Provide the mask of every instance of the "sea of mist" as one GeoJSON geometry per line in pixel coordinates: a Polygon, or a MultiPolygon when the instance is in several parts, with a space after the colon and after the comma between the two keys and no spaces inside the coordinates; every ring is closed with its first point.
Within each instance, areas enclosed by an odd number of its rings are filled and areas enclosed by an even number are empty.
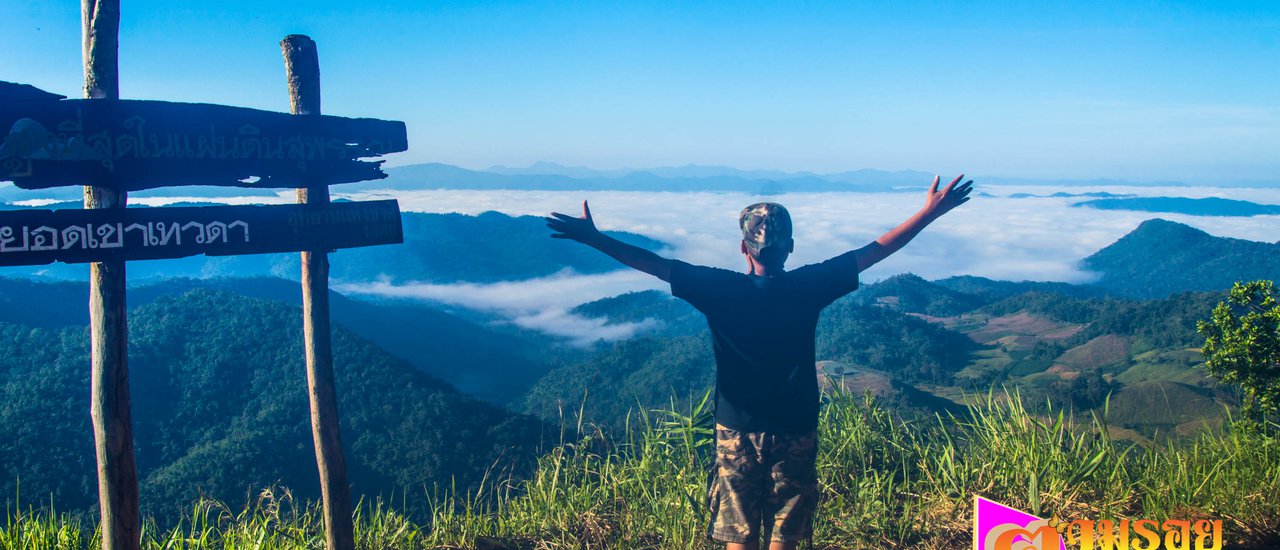
{"type": "MultiPolygon", "coordinates": [[[[1200,187],[1091,187],[997,186],[983,189],[980,185],[971,201],[934,223],[903,250],[861,275],[863,282],[872,282],[907,271],[929,279],[968,274],[1004,280],[1028,280],[1088,283],[1094,276],[1079,265],[1082,259],[1119,239],[1145,220],[1158,217],[1194,226],[1214,235],[1269,242],[1280,238],[1280,216],[1211,217],[1086,208],[1072,205],[1092,197],[1053,197],[1053,193],[1107,193],[1138,196],[1218,197],[1280,205],[1280,190],[1200,187]],[[1037,197],[1011,198],[1024,193],[1037,197]]],[[[553,211],[580,215],[582,199],[588,200],[599,228],[635,232],[666,242],[670,248],[662,253],[685,261],[736,270],[746,268],[738,246],[737,214],[744,205],[763,200],[784,203],[793,214],[796,250],[788,264],[793,267],[819,261],[870,242],[914,213],[923,204],[924,192],[862,193],[801,193],[767,196],[733,193],[712,193],[431,190],[350,195],[351,200],[396,197],[405,211],[475,214],[490,210],[512,215],[544,215],[553,211]]],[[[585,302],[630,291],[667,288],[660,280],[628,271],[602,275],[581,275],[566,271],[549,277],[490,285],[448,284],[346,284],[340,289],[346,293],[418,298],[491,312],[524,327],[561,335],[580,343],[600,339],[628,338],[646,325],[605,325],[569,314],[568,309],[585,302]]]]}
{"type": "MultiPolygon", "coordinates": [[[[1078,195],[1090,193],[1159,197],[1217,197],[1280,205],[1280,189],[1197,187],[1117,187],[982,186],[978,181],[973,200],[935,222],[903,250],[861,275],[864,284],[909,271],[930,280],[956,275],[974,275],[996,279],[1088,283],[1094,276],[1079,265],[1082,259],[1119,239],[1145,220],[1158,217],[1190,225],[1217,236],[1272,242],[1280,238],[1280,216],[1214,217],[1100,209],[1072,206],[1093,196],[1050,196],[1062,192],[1078,195]]],[[[582,200],[589,200],[598,228],[639,233],[669,244],[662,254],[689,262],[738,270],[746,268],[738,246],[737,213],[747,204],[764,200],[785,204],[794,217],[796,248],[787,265],[794,267],[818,261],[864,245],[913,214],[924,202],[924,190],[895,192],[799,193],[762,196],[740,193],[698,193],[596,191],[431,190],[343,193],[340,186],[334,188],[334,197],[356,200],[397,198],[403,211],[472,214],[495,211],[510,215],[546,215],[553,211],[580,215],[582,200]]],[[[408,297],[481,311],[503,321],[561,336],[575,343],[627,338],[652,326],[645,323],[609,325],[600,320],[584,319],[569,312],[575,305],[631,291],[668,288],[660,280],[628,270],[587,276],[566,270],[551,276],[491,284],[449,284],[361,282],[341,284],[335,289],[354,296],[408,297]]],[[[278,197],[204,198],[160,197],[130,201],[152,206],[190,200],[236,203],[292,203],[292,192],[281,192],[278,197]]]]}

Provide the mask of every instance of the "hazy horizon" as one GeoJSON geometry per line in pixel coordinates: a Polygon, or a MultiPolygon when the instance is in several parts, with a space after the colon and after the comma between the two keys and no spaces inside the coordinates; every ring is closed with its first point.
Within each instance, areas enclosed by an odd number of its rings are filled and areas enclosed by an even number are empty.
{"type": "MultiPolygon", "coordinates": [[[[930,171],[910,166],[899,169],[889,169],[872,166],[859,166],[836,170],[786,169],[767,166],[743,166],[692,162],[676,165],[622,166],[596,166],[581,164],[564,164],[552,161],[540,160],[521,165],[500,163],[486,166],[454,164],[441,162],[417,162],[393,165],[394,157],[383,166],[388,170],[423,165],[440,164],[478,172],[501,173],[517,171],[529,174],[560,174],[566,171],[586,171],[597,172],[606,177],[622,175],[628,173],[688,169],[716,169],[750,174],[755,173],[759,178],[776,177],[828,176],[866,171],[889,173],[918,173],[927,178],[919,184],[928,186],[930,171]],[[551,171],[540,172],[540,168],[551,171]]],[[[1265,178],[1241,179],[1213,176],[1194,178],[1124,177],[1102,174],[1090,177],[1068,177],[1049,174],[1042,176],[997,173],[993,174],[964,173],[969,180],[996,179],[999,186],[1048,184],[1063,182],[1074,185],[1121,185],[1131,183],[1142,185],[1175,184],[1191,187],[1223,187],[1280,188],[1280,175],[1265,178]]],[[[955,174],[936,174],[949,177],[955,174]]]]}

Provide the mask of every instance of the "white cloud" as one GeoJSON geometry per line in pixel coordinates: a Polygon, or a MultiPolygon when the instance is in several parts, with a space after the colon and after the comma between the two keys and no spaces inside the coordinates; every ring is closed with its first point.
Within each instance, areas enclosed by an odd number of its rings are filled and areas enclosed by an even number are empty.
{"type": "Polygon", "coordinates": [[[276,191],[276,196],[207,197],[185,197],[177,196],[155,197],[129,197],[129,204],[134,205],[143,205],[155,207],[185,202],[202,203],[213,203],[231,205],[260,205],[293,204],[297,202],[294,190],[276,191]]]}
{"type": "MultiPolygon", "coordinates": [[[[513,215],[544,215],[552,211],[579,214],[582,198],[590,199],[597,224],[603,229],[633,231],[671,244],[670,256],[694,263],[740,270],[746,267],[738,248],[737,215],[741,207],[763,199],[781,203],[791,210],[795,224],[796,251],[788,265],[813,263],[866,244],[913,214],[923,203],[922,193],[799,193],[762,197],[739,193],[685,193],[439,190],[391,193],[405,211],[478,213],[491,210],[513,215]]],[[[1008,198],[1013,193],[1048,195],[1064,189],[1051,187],[1000,186],[980,190],[999,196],[976,198],[933,224],[901,251],[862,275],[866,283],[908,271],[932,279],[971,274],[995,279],[1088,282],[1094,276],[1081,269],[1079,261],[1130,232],[1143,221],[1157,216],[1197,227],[1215,235],[1272,242],[1280,235],[1280,216],[1204,217],[1071,207],[1083,197],[1008,198]]],[[[576,275],[568,271],[543,279],[487,285],[391,285],[383,283],[343,286],[343,292],[415,297],[499,313],[517,324],[568,337],[575,341],[626,338],[645,325],[603,325],[567,314],[567,310],[577,304],[630,291],[668,288],[662,282],[640,273],[621,271],[600,275],[576,275]]],[[[1113,187],[1071,187],[1070,192],[1106,191],[1147,196],[1221,197],[1280,205],[1280,189],[1113,187]]],[[[364,193],[347,196],[353,199],[384,198],[388,195],[364,193]]]]}
{"type": "Polygon", "coordinates": [[[637,332],[654,328],[653,320],[606,325],[603,320],[585,318],[568,312],[574,306],[631,291],[669,288],[662,281],[646,274],[629,270],[583,276],[567,270],[551,276],[523,281],[488,284],[461,283],[457,284],[432,284],[426,283],[392,284],[385,282],[335,285],[335,290],[347,294],[360,294],[415,299],[460,306],[501,315],[516,325],[564,337],[578,345],[589,344],[598,340],[608,341],[629,338],[637,332]]]}
{"type": "Polygon", "coordinates": [[[548,308],[531,314],[517,315],[511,319],[513,323],[524,328],[537,330],[550,334],[568,338],[573,345],[586,346],[600,340],[609,341],[628,339],[638,333],[656,328],[658,324],[657,320],[647,319],[640,322],[632,322],[613,324],[605,324],[605,319],[586,318],[575,315],[562,308],[548,308]]]}
{"type": "MultiPolygon", "coordinates": [[[[1053,194],[1063,188],[1039,186],[999,186],[980,190],[1000,196],[976,198],[933,224],[903,250],[863,275],[868,282],[907,271],[932,279],[964,274],[1014,280],[1089,281],[1090,275],[1079,268],[1079,261],[1130,232],[1143,220],[1160,217],[1195,226],[1216,235],[1273,242],[1280,233],[1280,216],[1258,216],[1247,218],[1217,218],[1071,207],[1084,198],[1051,197],[1014,199],[1007,196],[1014,193],[1053,194]]],[[[593,214],[600,228],[631,231],[670,243],[672,256],[689,262],[734,269],[746,268],[738,248],[736,217],[740,208],[763,197],[739,193],[691,193],[437,190],[393,193],[405,211],[478,213],[493,210],[513,215],[544,215],[552,210],[577,214],[583,198],[591,200],[593,214]]],[[[868,243],[915,212],[924,201],[921,193],[792,193],[762,198],[788,206],[796,223],[796,251],[788,265],[796,266],[818,261],[868,243]]],[[[1071,187],[1070,193],[1101,191],[1149,196],[1222,197],[1280,205],[1280,189],[1181,187],[1071,187]]],[[[370,198],[366,193],[351,198],[370,198]]]]}

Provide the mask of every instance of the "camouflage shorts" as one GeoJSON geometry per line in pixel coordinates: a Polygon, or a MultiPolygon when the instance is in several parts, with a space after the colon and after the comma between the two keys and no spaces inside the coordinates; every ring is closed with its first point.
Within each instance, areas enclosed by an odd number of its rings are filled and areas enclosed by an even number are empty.
{"type": "Polygon", "coordinates": [[[716,424],[716,458],[709,476],[707,497],[710,510],[709,536],[719,542],[746,543],[759,540],[786,542],[797,542],[810,538],[818,499],[816,468],[817,437],[815,432],[804,434],[776,434],[765,432],[741,432],[716,424]]]}

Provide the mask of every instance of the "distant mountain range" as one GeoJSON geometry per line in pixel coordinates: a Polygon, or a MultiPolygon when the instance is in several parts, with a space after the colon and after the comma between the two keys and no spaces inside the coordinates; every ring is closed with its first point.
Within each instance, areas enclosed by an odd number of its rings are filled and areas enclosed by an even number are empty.
{"type": "MultiPolygon", "coordinates": [[[[770,170],[743,170],[725,166],[693,165],[639,169],[600,170],[541,162],[522,168],[497,166],[484,170],[470,170],[439,163],[419,164],[387,169],[389,176],[386,180],[354,184],[342,188],[352,190],[394,189],[399,190],[444,188],[453,189],[583,190],[653,191],[723,191],[774,194],[789,192],[859,191],[874,192],[920,190],[929,185],[934,174],[920,171],[888,171],[869,169],[824,174],[770,170]]],[[[986,185],[1107,186],[1186,186],[1180,182],[1134,182],[1122,180],[1096,179],[1088,180],[1011,178],[983,176],[974,178],[986,185]]]]}
{"type": "MultiPolygon", "coordinates": [[[[689,165],[674,167],[630,168],[603,170],[545,162],[537,162],[526,167],[497,166],[476,170],[440,163],[411,164],[387,169],[387,179],[334,186],[335,193],[380,190],[467,189],[486,190],[598,190],[686,192],[738,192],[766,195],[793,192],[825,192],[844,191],[869,192],[914,191],[929,186],[934,174],[915,170],[893,171],[866,169],[829,173],[817,173],[808,171],[748,170],[716,165],[689,165]]],[[[1183,187],[1189,184],[1177,181],[1134,181],[1118,179],[1025,178],[979,175],[971,177],[984,186],[1018,185],[1072,187],[1090,186],[1183,187]]],[[[194,197],[203,198],[261,196],[275,196],[278,190],[243,188],[186,187],[132,192],[130,197],[194,197]]],[[[0,183],[0,202],[15,202],[33,199],[80,200],[81,188],[59,188],[36,191],[21,190],[8,183],[0,183]]],[[[1221,186],[1264,187],[1275,184],[1265,182],[1221,182],[1221,186]]]]}
{"type": "MultiPolygon", "coordinates": [[[[776,182],[794,181],[798,183],[813,178],[830,182],[839,182],[857,185],[920,186],[928,184],[934,174],[928,172],[911,170],[891,171],[864,169],[822,174],[809,171],[757,170],[743,170],[727,166],[690,164],[676,167],[628,168],[609,170],[600,170],[583,167],[567,166],[550,162],[536,162],[526,167],[494,166],[482,171],[496,174],[529,176],[546,175],[556,175],[579,179],[622,178],[634,173],[646,173],[669,179],[698,178],[739,178],[743,180],[772,180],[776,182]]],[[[1087,179],[1053,178],[1027,178],[988,176],[978,176],[973,179],[989,185],[1142,186],[1187,186],[1187,183],[1176,181],[1154,181],[1140,182],[1118,179],[1097,178],[1087,179]]]]}
{"type": "Polygon", "coordinates": [[[886,172],[870,170],[825,176],[801,173],[793,174],[767,173],[774,177],[765,177],[759,173],[715,167],[645,170],[618,172],[597,172],[582,168],[546,168],[542,174],[537,166],[522,170],[504,168],[497,172],[469,170],[449,165],[432,163],[404,166],[387,170],[389,177],[383,180],[353,184],[341,188],[348,191],[368,190],[469,189],[656,191],[673,192],[709,191],[772,194],[791,192],[864,191],[893,191],[903,187],[922,188],[931,182],[932,175],[916,172],[886,172]]]}
{"type": "Polygon", "coordinates": [[[927,184],[932,175],[925,172],[908,170],[892,171],[865,169],[826,174],[820,174],[808,171],[791,172],[778,170],[744,170],[722,165],[698,165],[692,164],[676,167],[664,167],[631,169],[599,170],[583,167],[568,166],[546,162],[537,162],[527,167],[519,168],[495,166],[483,171],[497,174],[526,176],[557,175],[580,179],[617,179],[639,174],[647,174],[657,178],[673,180],[714,180],[718,178],[729,178],[745,181],[757,181],[794,182],[821,181],[859,185],[916,185],[927,184]]]}
{"type": "Polygon", "coordinates": [[[1200,216],[1248,216],[1280,214],[1280,205],[1259,204],[1250,201],[1227,199],[1215,197],[1199,198],[1171,197],[1113,197],[1083,201],[1071,205],[1077,207],[1086,207],[1107,210],[1124,210],[1160,213],[1173,213],[1200,216]]]}

